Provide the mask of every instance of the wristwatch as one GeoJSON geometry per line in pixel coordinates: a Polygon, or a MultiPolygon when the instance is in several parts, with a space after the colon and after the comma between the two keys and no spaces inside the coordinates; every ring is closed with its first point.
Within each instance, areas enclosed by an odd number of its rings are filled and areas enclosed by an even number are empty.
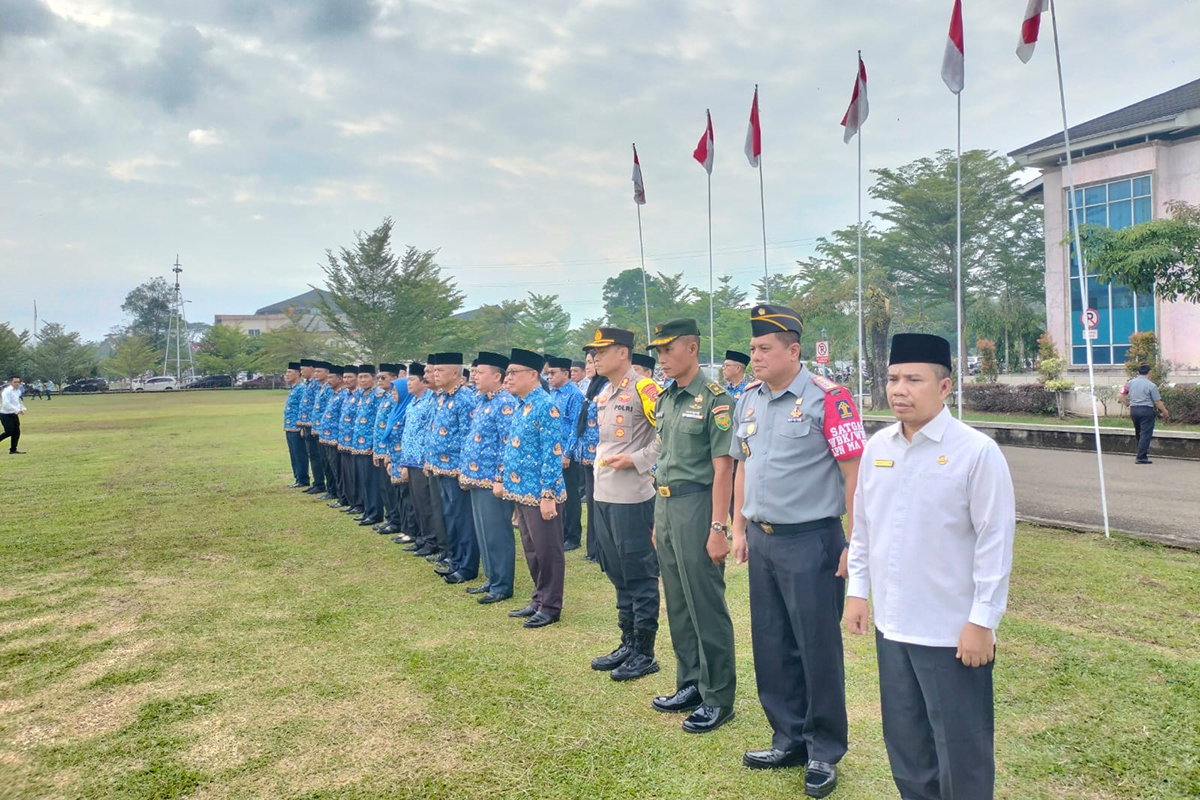
{"type": "Polygon", "coordinates": [[[714,521],[711,525],[711,529],[713,532],[724,533],[728,530],[727,526],[723,523],[714,521]]]}

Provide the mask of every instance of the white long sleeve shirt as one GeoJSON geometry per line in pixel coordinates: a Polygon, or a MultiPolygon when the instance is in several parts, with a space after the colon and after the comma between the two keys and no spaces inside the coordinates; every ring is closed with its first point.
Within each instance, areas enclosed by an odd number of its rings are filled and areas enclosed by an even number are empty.
{"type": "Polygon", "coordinates": [[[22,402],[20,391],[10,384],[5,386],[0,394],[0,413],[9,414],[16,414],[26,410],[22,402]]]}
{"type": "Polygon", "coordinates": [[[889,640],[926,646],[955,647],[967,621],[995,631],[1006,609],[1015,525],[1015,497],[1008,465],[995,441],[953,418],[947,408],[912,436],[911,443],[904,438],[899,421],[870,438],[862,458],[854,505],[853,535],[848,558],[850,596],[873,599],[876,628],[889,640]]]}

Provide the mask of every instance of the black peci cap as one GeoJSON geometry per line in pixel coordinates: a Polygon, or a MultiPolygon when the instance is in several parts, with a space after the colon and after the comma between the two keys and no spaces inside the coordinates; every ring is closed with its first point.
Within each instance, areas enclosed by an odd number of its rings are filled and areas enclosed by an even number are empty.
{"type": "Polygon", "coordinates": [[[400,369],[401,365],[393,363],[381,363],[379,367],[380,371],[395,375],[400,369]]]}
{"type": "Polygon", "coordinates": [[[952,371],[951,350],[950,343],[944,338],[934,335],[919,333],[902,333],[893,336],[889,356],[888,365],[908,363],[927,363],[941,365],[952,371]]]}
{"type": "Polygon", "coordinates": [[[509,359],[510,365],[516,365],[529,368],[534,370],[540,372],[544,364],[544,356],[535,352],[519,348],[515,348],[511,352],[509,359]]]}
{"type": "Polygon", "coordinates": [[[427,355],[426,366],[434,366],[438,365],[438,353],[431,353],[427,355]]]}
{"type": "Polygon", "coordinates": [[[407,371],[409,377],[423,378],[425,374],[425,367],[426,365],[420,362],[412,362],[409,366],[407,371]]]}
{"type": "Polygon", "coordinates": [[[358,367],[358,372],[360,375],[364,373],[374,375],[376,371],[374,365],[370,364],[360,364],[358,367]]]}
{"type": "Polygon", "coordinates": [[[648,355],[636,352],[632,354],[631,360],[633,365],[638,366],[653,371],[656,365],[656,359],[648,355]]]}
{"type": "Polygon", "coordinates": [[[288,362],[287,369],[292,370],[299,370],[303,364],[301,362],[293,361],[292,362],[288,362]]]}
{"type": "Polygon", "coordinates": [[[750,317],[753,337],[779,332],[791,331],[802,335],[803,325],[800,315],[795,311],[785,306],[763,304],[752,307],[750,317]]]}
{"type": "Polygon", "coordinates": [[[350,364],[352,365],[346,365],[341,368],[342,375],[349,374],[357,374],[358,369],[357,365],[350,364]]]}
{"type": "Polygon", "coordinates": [[[548,365],[551,368],[569,371],[572,363],[570,359],[553,356],[547,359],[548,365]]]}
{"type": "Polygon", "coordinates": [[[491,366],[504,371],[510,363],[508,358],[500,354],[486,351],[481,351],[475,362],[477,366],[491,366]]]}
{"type": "Polygon", "coordinates": [[[460,365],[464,364],[464,358],[462,352],[443,352],[437,354],[438,362],[439,365],[460,365]]]}
{"type": "Polygon", "coordinates": [[[318,362],[312,359],[303,358],[299,362],[301,367],[314,367],[318,362]]]}
{"type": "Polygon", "coordinates": [[[585,361],[573,360],[571,362],[571,368],[577,368],[582,369],[586,368],[585,361]]]}
{"type": "Polygon", "coordinates": [[[725,360],[738,362],[744,366],[749,365],[750,361],[750,356],[742,352],[733,350],[727,350],[725,354],[725,360]]]}

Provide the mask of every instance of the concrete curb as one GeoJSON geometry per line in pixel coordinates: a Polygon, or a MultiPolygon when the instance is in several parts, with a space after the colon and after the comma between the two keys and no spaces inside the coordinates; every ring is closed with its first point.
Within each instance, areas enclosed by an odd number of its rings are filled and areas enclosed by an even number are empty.
{"type": "MultiPolygon", "coordinates": [[[[1120,531],[1113,529],[1110,535],[1117,537],[1144,540],[1169,547],[1192,551],[1200,551],[1200,543],[1181,537],[1168,534],[1146,532],[1120,531]]],[[[1050,528],[1082,533],[1096,533],[1103,534],[1103,527],[1077,522],[1061,520],[1017,514],[1018,521],[1033,525],[1037,527],[1050,528]]]]}

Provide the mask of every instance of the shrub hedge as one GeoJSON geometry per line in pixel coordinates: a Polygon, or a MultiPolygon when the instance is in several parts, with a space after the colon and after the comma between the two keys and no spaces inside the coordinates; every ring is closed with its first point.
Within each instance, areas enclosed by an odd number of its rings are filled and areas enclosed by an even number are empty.
{"type": "Polygon", "coordinates": [[[1164,387],[1160,389],[1164,404],[1170,413],[1172,422],[1188,424],[1200,424],[1200,385],[1194,384],[1180,384],[1173,387],[1164,387]]]}
{"type": "Polygon", "coordinates": [[[991,413],[1013,413],[1043,415],[1057,415],[1057,410],[1055,393],[1036,383],[1013,385],[997,383],[964,384],[963,391],[964,408],[972,411],[991,413]]]}

